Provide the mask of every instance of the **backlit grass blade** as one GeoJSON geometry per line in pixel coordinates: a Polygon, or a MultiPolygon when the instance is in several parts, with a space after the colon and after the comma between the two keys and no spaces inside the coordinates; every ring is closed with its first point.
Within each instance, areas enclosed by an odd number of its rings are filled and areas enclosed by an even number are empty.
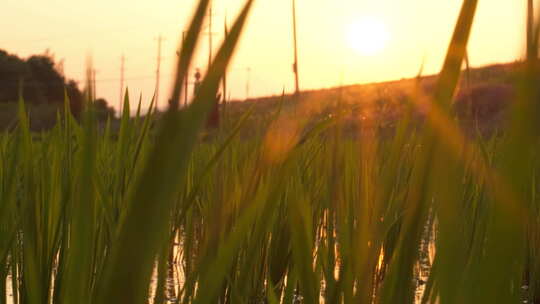
{"type": "MultiPolygon", "coordinates": [[[[167,240],[167,232],[176,190],[183,181],[189,158],[200,128],[201,128],[215,98],[218,84],[226,69],[238,40],[252,2],[249,1],[241,13],[228,38],[224,43],[200,88],[200,92],[190,107],[184,112],[174,111],[179,99],[179,90],[173,90],[172,107],[165,115],[155,140],[155,146],[148,156],[143,170],[128,194],[128,209],[122,221],[113,253],[105,276],[100,285],[100,292],[98,296],[98,303],[144,303],[154,260],[162,243],[167,240]],[[134,270],[132,264],[139,265],[134,270]],[[145,224],[147,228],[140,230],[145,224]]],[[[175,85],[181,87],[198,37],[208,1],[201,0],[189,30],[180,60],[175,85]]]]}
{"type": "Polygon", "coordinates": [[[66,302],[79,301],[82,303],[91,303],[91,287],[92,277],[88,276],[80,277],[81,273],[89,274],[94,272],[93,263],[94,242],[90,242],[87,240],[93,240],[95,236],[96,218],[94,177],[96,177],[96,141],[97,135],[94,106],[89,100],[83,115],[83,134],[81,140],[81,145],[76,156],[76,171],[75,175],[77,179],[73,186],[74,191],[69,209],[71,217],[69,241],[69,250],[66,261],[67,265],[65,275],[66,274],[62,301],[66,302]]]}
{"type": "MultiPolygon", "coordinates": [[[[388,277],[383,284],[382,303],[413,303],[414,286],[413,281],[413,267],[418,257],[418,247],[428,211],[431,207],[430,184],[435,176],[431,174],[432,170],[430,164],[437,160],[438,155],[433,154],[440,152],[437,148],[446,134],[439,133],[440,138],[436,139],[434,131],[428,129],[423,136],[421,154],[418,155],[410,186],[410,192],[407,199],[407,207],[408,211],[405,217],[398,246],[388,273],[388,277]]],[[[457,86],[458,81],[477,6],[477,0],[464,0],[459,18],[448,50],[446,59],[436,85],[434,97],[435,101],[430,107],[444,109],[443,112],[449,113],[452,99],[457,86]]],[[[433,113],[428,113],[428,120],[433,125],[440,123],[434,120],[433,113]]]]}
{"type": "Polygon", "coordinates": [[[223,154],[226,150],[231,144],[233,140],[238,134],[246,121],[250,116],[253,109],[253,105],[240,119],[236,126],[231,133],[225,140],[218,150],[202,171],[203,175],[199,177],[199,182],[195,184],[189,195],[186,198],[186,200],[182,207],[181,212],[178,217],[181,219],[183,218],[185,213],[191,206],[194,200],[196,195],[198,195],[202,185],[202,180],[204,180],[207,175],[211,173],[213,169],[221,158],[223,154]]]}
{"type": "Polygon", "coordinates": [[[532,210],[538,202],[531,203],[531,190],[528,185],[533,178],[533,171],[531,167],[535,160],[538,149],[538,120],[540,109],[538,84],[540,77],[538,62],[538,29],[540,19],[531,27],[533,12],[532,7],[528,7],[529,19],[527,23],[527,58],[520,71],[517,84],[518,94],[511,108],[506,139],[501,149],[500,170],[514,194],[513,199],[494,204],[491,217],[487,227],[487,238],[485,248],[485,258],[471,270],[471,278],[478,278],[483,273],[487,279],[478,282],[470,292],[472,302],[481,299],[505,302],[518,301],[521,293],[517,287],[522,284],[523,272],[528,273],[525,251],[528,241],[530,246],[539,246],[535,241],[526,239],[527,227],[538,227],[532,210]],[[488,286],[500,286],[495,292],[489,293],[482,289],[488,286]],[[499,268],[495,265],[507,265],[499,268]]]}

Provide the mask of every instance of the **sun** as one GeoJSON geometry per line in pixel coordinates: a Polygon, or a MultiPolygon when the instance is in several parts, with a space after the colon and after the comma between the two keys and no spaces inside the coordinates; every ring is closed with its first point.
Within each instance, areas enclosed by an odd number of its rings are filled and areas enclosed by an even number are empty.
{"type": "Polygon", "coordinates": [[[356,51],[363,55],[368,56],[376,55],[383,51],[387,45],[390,39],[390,34],[384,22],[380,19],[373,17],[364,17],[350,24],[347,33],[347,39],[350,46],[356,51]]]}

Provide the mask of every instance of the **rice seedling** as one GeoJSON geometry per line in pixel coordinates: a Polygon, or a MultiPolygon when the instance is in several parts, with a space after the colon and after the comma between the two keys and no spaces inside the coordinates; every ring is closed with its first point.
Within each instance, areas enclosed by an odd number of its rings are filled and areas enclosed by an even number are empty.
{"type": "Polygon", "coordinates": [[[477,0],[465,0],[433,95],[425,95],[419,86],[407,97],[408,105],[391,136],[380,135],[382,122],[369,115],[359,121],[356,137],[346,136],[343,117],[348,113],[339,105],[331,117],[308,123],[310,117],[298,118],[309,99],[283,97],[277,108],[252,136],[239,136],[253,110],[231,120],[236,124],[219,130],[208,140],[199,136],[239,40],[254,1],[246,1],[216,55],[191,105],[181,109],[182,88],[197,46],[209,0],[200,0],[179,54],[176,78],[167,112],[156,116],[155,99],[143,119],[139,100],[136,117],[130,117],[130,97],[126,91],[119,131],[114,133],[109,124],[101,128],[94,117],[90,85],[87,108],[80,121],[70,115],[68,99],[56,125],[51,131],[31,133],[24,102],[20,99],[17,129],[0,134],[0,303],[26,304],[51,303],[464,303],[540,301],[539,217],[537,175],[539,171],[537,119],[539,115],[538,38],[540,20],[529,19],[527,56],[516,84],[517,96],[511,105],[512,113],[502,136],[467,138],[459,128],[452,105],[476,12],[477,0]],[[425,121],[417,122],[413,114],[416,108],[428,108],[425,121]]]}

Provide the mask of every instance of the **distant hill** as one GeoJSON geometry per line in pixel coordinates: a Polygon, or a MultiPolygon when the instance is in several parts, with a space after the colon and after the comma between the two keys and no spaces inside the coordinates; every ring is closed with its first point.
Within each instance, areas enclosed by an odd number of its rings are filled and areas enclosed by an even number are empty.
{"type": "MultiPolygon", "coordinates": [[[[437,74],[415,78],[403,79],[394,81],[338,87],[326,89],[302,91],[300,104],[297,108],[298,113],[298,119],[307,118],[316,121],[336,112],[338,106],[348,113],[347,118],[350,127],[354,128],[358,121],[367,118],[378,120],[380,125],[391,128],[406,106],[416,91],[428,95],[432,93],[437,79],[437,74]]],[[[489,133],[500,126],[504,119],[505,108],[514,96],[514,81],[519,63],[507,63],[486,66],[463,71],[454,103],[456,111],[465,127],[469,127],[473,125],[481,131],[489,133]]],[[[293,104],[291,95],[250,99],[246,101],[235,101],[228,103],[225,110],[229,117],[235,117],[253,107],[252,123],[268,120],[277,110],[280,103],[287,111],[293,104]]],[[[422,116],[421,110],[419,110],[418,117],[422,116]]]]}

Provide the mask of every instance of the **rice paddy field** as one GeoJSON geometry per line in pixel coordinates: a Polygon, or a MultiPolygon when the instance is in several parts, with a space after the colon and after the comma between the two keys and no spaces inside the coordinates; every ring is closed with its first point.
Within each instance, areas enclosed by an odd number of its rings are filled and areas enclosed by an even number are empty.
{"type": "Polygon", "coordinates": [[[385,123],[369,116],[360,118],[353,136],[346,136],[338,97],[334,113],[315,121],[309,118],[308,103],[299,95],[285,101],[258,120],[258,130],[252,136],[238,136],[254,114],[251,110],[231,118],[219,130],[207,131],[204,126],[219,87],[254,1],[248,0],[236,20],[191,105],[180,110],[181,87],[199,38],[208,0],[200,0],[178,61],[176,86],[172,92],[169,110],[159,114],[151,104],[148,115],[141,116],[140,102],[136,117],[131,117],[127,94],[119,131],[96,123],[89,93],[86,111],[79,120],[71,116],[67,104],[53,129],[39,133],[30,132],[24,101],[19,101],[18,127],[0,134],[0,303],[26,304],[49,303],[331,303],[540,303],[540,237],[539,162],[540,72],[538,58],[538,21],[529,16],[527,50],[514,85],[517,92],[502,131],[492,136],[464,136],[452,106],[478,1],[465,0],[441,71],[432,95],[413,89],[407,97],[407,105],[390,135],[381,136],[379,125],[385,123]],[[420,123],[412,113],[420,107],[426,116],[420,123]]]}

